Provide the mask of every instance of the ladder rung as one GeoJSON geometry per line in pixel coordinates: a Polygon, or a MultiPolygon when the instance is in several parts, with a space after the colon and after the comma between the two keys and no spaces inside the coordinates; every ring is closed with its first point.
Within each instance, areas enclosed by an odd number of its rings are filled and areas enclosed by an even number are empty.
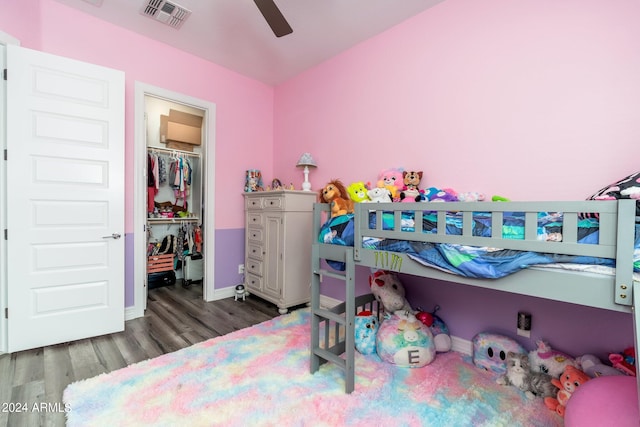
{"type": "Polygon", "coordinates": [[[316,274],[334,278],[341,280],[346,281],[346,275],[333,272],[332,272],[328,270],[321,269],[313,272],[316,274]]]}
{"type": "Polygon", "coordinates": [[[313,353],[325,360],[335,364],[342,369],[346,369],[346,361],[339,356],[334,354],[329,351],[319,348],[313,349],[313,353]]]}
{"type": "Polygon", "coordinates": [[[316,309],[312,312],[318,318],[322,318],[317,321],[323,321],[324,319],[331,320],[341,325],[346,325],[346,320],[343,315],[335,313],[325,309],[316,309]]]}

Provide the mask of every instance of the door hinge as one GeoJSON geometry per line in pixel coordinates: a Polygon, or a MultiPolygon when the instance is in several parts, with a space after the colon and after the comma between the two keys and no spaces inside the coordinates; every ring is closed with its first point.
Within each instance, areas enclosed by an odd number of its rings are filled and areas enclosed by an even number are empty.
{"type": "Polygon", "coordinates": [[[8,240],[8,229],[4,229],[4,239],[7,240],[8,240]]]}
{"type": "Polygon", "coordinates": [[[4,149],[4,160],[6,161],[8,158],[8,154],[7,149],[4,149]]]}
{"type": "Polygon", "coordinates": [[[7,80],[7,71],[6,67],[3,71],[3,79],[6,80],[7,80]]]}
{"type": "Polygon", "coordinates": [[[6,307],[5,310],[5,318],[8,319],[8,307],[6,307]]]}

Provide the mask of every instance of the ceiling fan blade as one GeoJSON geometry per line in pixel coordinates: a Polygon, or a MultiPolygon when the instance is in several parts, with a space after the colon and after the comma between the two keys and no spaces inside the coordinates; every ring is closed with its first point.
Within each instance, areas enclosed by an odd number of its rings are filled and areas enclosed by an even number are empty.
{"type": "Polygon", "coordinates": [[[280,37],[294,32],[288,23],[273,0],[253,0],[276,36],[280,37]]]}

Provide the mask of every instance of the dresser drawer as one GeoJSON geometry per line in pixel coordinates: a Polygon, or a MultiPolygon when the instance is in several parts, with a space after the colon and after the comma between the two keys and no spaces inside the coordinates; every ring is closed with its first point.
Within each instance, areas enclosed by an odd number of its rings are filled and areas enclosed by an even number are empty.
{"type": "Polygon", "coordinates": [[[259,212],[249,212],[247,215],[247,224],[250,228],[252,226],[261,227],[263,224],[263,214],[259,212]]]}
{"type": "Polygon", "coordinates": [[[258,229],[248,228],[246,232],[247,232],[247,237],[250,242],[262,243],[263,241],[263,231],[262,229],[258,229]]]}
{"type": "Polygon", "coordinates": [[[262,276],[263,275],[262,268],[263,263],[261,261],[249,258],[247,260],[246,268],[247,272],[251,273],[258,276],[262,276]]]}
{"type": "Polygon", "coordinates": [[[265,197],[263,201],[263,208],[266,209],[277,209],[279,210],[283,208],[284,204],[283,198],[281,197],[265,197]]]}
{"type": "Polygon", "coordinates": [[[252,274],[247,274],[246,276],[245,283],[249,289],[254,289],[261,290],[262,286],[262,278],[258,276],[256,276],[252,274]]]}
{"type": "Polygon", "coordinates": [[[259,260],[263,260],[264,251],[262,245],[250,244],[249,243],[247,250],[247,256],[254,259],[259,260]]]}
{"type": "Polygon", "coordinates": [[[245,209],[248,210],[260,209],[263,207],[263,203],[264,197],[246,197],[245,200],[245,209]]]}

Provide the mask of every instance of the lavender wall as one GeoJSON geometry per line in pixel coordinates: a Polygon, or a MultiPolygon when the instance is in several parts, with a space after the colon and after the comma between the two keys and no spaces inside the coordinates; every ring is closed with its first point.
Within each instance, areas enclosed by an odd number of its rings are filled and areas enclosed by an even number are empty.
{"type": "Polygon", "coordinates": [[[232,229],[216,230],[215,237],[215,242],[217,250],[215,252],[215,274],[214,283],[217,290],[225,287],[234,286],[243,282],[243,276],[237,274],[237,268],[238,264],[244,264],[244,242],[245,234],[244,227],[240,229],[232,229]]]}

